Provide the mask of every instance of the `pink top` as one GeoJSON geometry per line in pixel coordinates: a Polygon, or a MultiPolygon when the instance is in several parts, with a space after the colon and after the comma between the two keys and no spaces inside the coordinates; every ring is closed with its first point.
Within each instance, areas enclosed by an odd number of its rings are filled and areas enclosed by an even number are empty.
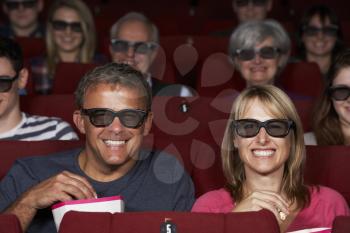
{"type": "MultiPolygon", "coordinates": [[[[316,187],[312,189],[311,196],[311,201],[309,206],[301,210],[288,228],[288,232],[300,230],[315,230],[310,232],[315,232],[330,233],[334,217],[340,215],[350,215],[348,206],[344,198],[336,191],[327,187],[319,186],[319,192],[316,187]]],[[[232,212],[234,205],[234,201],[226,190],[224,188],[209,192],[199,197],[192,208],[192,212],[226,213],[232,212]]]]}

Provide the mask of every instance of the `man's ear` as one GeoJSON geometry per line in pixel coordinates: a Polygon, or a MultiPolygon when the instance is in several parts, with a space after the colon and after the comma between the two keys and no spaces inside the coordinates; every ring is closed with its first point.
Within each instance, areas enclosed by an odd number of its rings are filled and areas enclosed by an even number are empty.
{"type": "Polygon", "coordinates": [[[23,89],[25,88],[28,81],[28,79],[29,73],[27,68],[22,68],[19,72],[18,87],[19,89],[23,89]]]}
{"type": "Polygon", "coordinates": [[[269,13],[272,9],[273,5],[273,0],[268,0],[267,5],[267,10],[269,13]]]}
{"type": "Polygon", "coordinates": [[[153,120],[153,113],[151,112],[149,112],[146,121],[145,119],[144,127],[143,136],[147,136],[149,133],[151,129],[153,120]]]}
{"type": "Polygon", "coordinates": [[[85,134],[85,122],[81,114],[80,110],[75,110],[73,114],[73,120],[76,127],[79,131],[81,134],[85,134]]]}

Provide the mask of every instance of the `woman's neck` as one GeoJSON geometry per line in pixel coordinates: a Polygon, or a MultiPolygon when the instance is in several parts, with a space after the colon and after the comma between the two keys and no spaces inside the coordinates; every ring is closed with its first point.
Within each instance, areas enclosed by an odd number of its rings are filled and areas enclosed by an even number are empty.
{"type": "Polygon", "coordinates": [[[278,193],[282,193],[281,192],[282,174],[281,176],[266,176],[254,175],[254,177],[247,177],[247,178],[244,184],[244,195],[248,195],[252,192],[259,190],[270,191],[278,193]]]}
{"type": "Polygon", "coordinates": [[[63,62],[77,62],[78,60],[78,52],[59,52],[60,61],[63,62]]]}
{"type": "Polygon", "coordinates": [[[342,123],[341,121],[341,128],[344,138],[344,144],[346,145],[350,145],[350,124],[342,123]]]}
{"type": "Polygon", "coordinates": [[[313,62],[317,63],[320,69],[322,74],[326,74],[328,71],[331,64],[331,55],[320,56],[316,56],[311,54],[307,54],[307,61],[309,62],[313,62]]]}

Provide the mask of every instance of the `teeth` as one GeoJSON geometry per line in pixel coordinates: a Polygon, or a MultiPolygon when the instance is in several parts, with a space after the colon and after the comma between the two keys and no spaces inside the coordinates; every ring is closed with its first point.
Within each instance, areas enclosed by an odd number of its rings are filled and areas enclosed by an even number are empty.
{"type": "Polygon", "coordinates": [[[126,142],[127,141],[122,141],[108,140],[104,140],[104,141],[107,145],[112,146],[124,145],[126,142]]]}
{"type": "Polygon", "coordinates": [[[255,156],[259,156],[261,157],[266,156],[270,156],[275,152],[272,150],[254,150],[253,153],[255,156]]]}

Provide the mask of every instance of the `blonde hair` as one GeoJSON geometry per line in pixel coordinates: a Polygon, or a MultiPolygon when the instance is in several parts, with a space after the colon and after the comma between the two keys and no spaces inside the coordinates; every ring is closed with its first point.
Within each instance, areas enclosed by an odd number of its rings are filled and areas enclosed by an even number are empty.
{"type": "Polygon", "coordinates": [[[290,130],[291,146],[288,160],[286,162],[281,185],[282,189],[286,194],[288,199],[293,202],[296,202],[298,207],[304,207],[309,203],[310,197],[308,190],[303,181],[303,170],[305,162],[305,148],[303,136],[303,131],[301,122],[297,112],[292,102],[289,98],[283,91],[276,87],[271,85],[263,85],[259,86],[253,86],[246,89],[237,97],[233,104],[228,122],[226,128],[224,138],[222,143],[221,152],[224,173],[227,180],[227,187],[235,201],[239,201],[243,199],[243,185],[245,181],[245,174],[244,165],[239,155],[239,151],[234,147],[233,142],[235,136],[231,126],[233,120],[241,119],[251,102],[257,99],[261,102],[261,106],[265,106],[270,112],[278,118],[292,120],[295,124],[294,130],[290,130]]]}
{"type": "Polygon", "coordinates": [[[74,10],[80,16],[82,29],[83,39],[78,59],[82,63],[90,63],[94,57],[96,46],[96,31],[94,22],[92,14],[88,7],[83,1],[79,0],[57,0],[52,3],[48,13],[48,18],[46,28],[46,37],[47,59],[47,63],[49,75],[53,75],[54,71],[56,67],[56,63],[60,60],[59,58],[57,45],[55,43],[53,37],[53,30],[51,22],[56,11],[61,8],[69,8],[74,10]]]}

